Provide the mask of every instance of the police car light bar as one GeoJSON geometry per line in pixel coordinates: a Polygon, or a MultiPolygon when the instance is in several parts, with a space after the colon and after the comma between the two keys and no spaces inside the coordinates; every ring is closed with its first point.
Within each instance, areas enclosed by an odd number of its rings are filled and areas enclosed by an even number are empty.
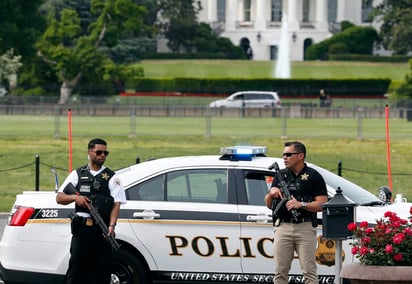
{"type": "Polygon", "coordinates": [[[265,155],[267,151],[267,147],[263,146],[232,146],[230,147],[226,147],[220,148],[220,154],[223,156],[219,159],[234,160],[250,160],[255,156],[265,156],[265,155]]]}

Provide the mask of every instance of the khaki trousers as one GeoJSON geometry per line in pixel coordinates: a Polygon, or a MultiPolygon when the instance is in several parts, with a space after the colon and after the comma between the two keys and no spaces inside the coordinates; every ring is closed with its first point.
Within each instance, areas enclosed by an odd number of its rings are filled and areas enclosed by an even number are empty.
{"type": "Polygon", "coordinates": [[[291,268],[291,264],[294,258],[295,251],[299,257],[300,266],[306,283],[315,284],[319,283],[315,258],[317,240],[316,239],[316,228],[312,227],[312,222],[306,222],[295,224],[282,222],[279,227],[275,227],[274,242],[274,253],[275,271],[274,284],[288,284],[288,275],[291,268]]]}

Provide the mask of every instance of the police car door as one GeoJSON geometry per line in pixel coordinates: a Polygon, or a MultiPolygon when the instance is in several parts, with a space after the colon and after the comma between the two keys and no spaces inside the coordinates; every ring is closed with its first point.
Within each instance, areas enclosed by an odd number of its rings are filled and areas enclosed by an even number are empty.
{"type": "Polygon", "coordinates": [[[229,172],[227,168],[205,169],[195,169],[177,170],[164,173],[138,184],[127,190],[128,201],[126,206],[133,209],[133,216],[130,221],[136,237],[140,240],[149,251],[154,260],[155,266],[151,268],[156,278],[175,281],[192,279],[197,280],[225,281],[229,273],[237,273],[241,272],[239,245],[240,224],[236,204],[230,204],[230,198],[228,192],[229,172]]]}
{"type": "Polygon", "coordinates": [[[236,180],[239,199],[239,209],[241,220],[242,262],[242,269],[253,282],[266,283],[273,283],[273,273],[274,269],[273,258],[273,234],[274,234],[271,216],[271,210],[266,207],[264,203],[264,198],[271,184],[273,172],[254,170],[240,169],[236,171],[236,180]]]}

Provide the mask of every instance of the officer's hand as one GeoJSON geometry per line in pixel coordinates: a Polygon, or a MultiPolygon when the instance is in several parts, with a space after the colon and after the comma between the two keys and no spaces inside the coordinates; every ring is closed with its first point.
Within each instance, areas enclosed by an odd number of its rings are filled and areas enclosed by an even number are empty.
{"type": "Polygon", "coordinates": [[[301,204],[300,203],[299,201],[295,199],[293,195],[292,195],[290,200],[286,203],[286,207],[289,211],[293,209],[299,209],[301,204]]]}
{"type": "Polygon", "coordinates": [[[115,234],[115,226],[108,226],[108,234],[113,236],[114,238],[115,234]]]}
{"type": "Polygon", "coordinates": [[[269,192],[270,196],[274,199],[281,198],[279,199],[283,199],[283,195],[281,190],[277,187],[272,187],[269,192]]]}
{"type": "Polygon", "coordinates": [[[77,205],[84,208],[88,208],[88,204],[90,203],[90,199],[88,197],[80,195],[76,195],[75,200],[76,205],[77,205]]]}

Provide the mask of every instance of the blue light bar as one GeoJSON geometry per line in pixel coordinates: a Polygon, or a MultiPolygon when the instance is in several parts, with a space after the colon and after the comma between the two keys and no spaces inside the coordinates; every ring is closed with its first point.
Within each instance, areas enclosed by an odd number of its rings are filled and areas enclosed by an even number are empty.
{"type": "Polygon", "coordinates": [[[223,155],[248,155],[252,156],[257,155],[262,155],[266,154],[267,150],[267,147],[263,146],[232,146],[230,147],[226,147],[220,148],[220,154],[223,155]]]}

